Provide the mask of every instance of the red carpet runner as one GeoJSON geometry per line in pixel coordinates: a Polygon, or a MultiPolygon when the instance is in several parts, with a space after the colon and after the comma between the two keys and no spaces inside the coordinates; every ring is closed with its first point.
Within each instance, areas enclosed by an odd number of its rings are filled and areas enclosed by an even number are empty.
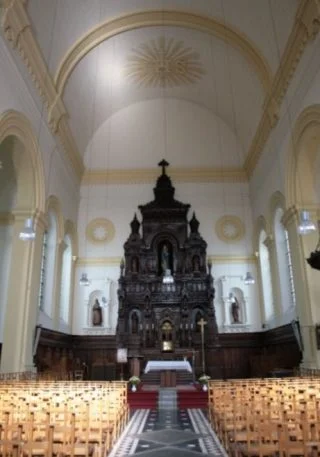
{"type": "MultiPolygon", "coordinates": [[[[156,386],[153,389],[149,387],[147,391],[142,388],[140,388],[135,392],[128,391],[128,402],[131,409],[157,409],[158,405],[158,390],[156,386]]],[[[177,393],[177,397],[178,409],[188,409],[193,408],[206,409],[208,404],[208,392],[202,392],[204,391],[193,389],[195,388],[180,390],[178,387],[177,393]]]]}

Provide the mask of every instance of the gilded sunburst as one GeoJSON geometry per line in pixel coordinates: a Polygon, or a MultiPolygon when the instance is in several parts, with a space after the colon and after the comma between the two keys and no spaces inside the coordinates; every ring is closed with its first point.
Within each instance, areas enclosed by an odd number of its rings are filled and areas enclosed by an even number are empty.
{"type": "Polygon", "coordinates": [[[129,56],[127,67],[127,75],[140,85],[147,87],[172,87],[187,84],[192,84],[199,80],[205,72],[198,53],[193,50],[189,47],[185,47],[184,43],[173,38],[167,39],[162,36],[157,39],[149,42],[141,44],[138,48],[133,49],[133,55],[129,56]]]}

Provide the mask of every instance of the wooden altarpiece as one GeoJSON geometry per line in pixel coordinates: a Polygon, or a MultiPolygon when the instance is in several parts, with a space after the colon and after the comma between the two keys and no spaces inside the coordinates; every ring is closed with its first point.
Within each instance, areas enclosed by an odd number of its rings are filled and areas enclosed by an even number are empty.
{"type": "Polygon", "coordinates": [[[189,222],[187,216],[190,206],[174,199],[175,190],[166,172],[167,162],[163,160],[159,164],[162,168],[162,174],[158,177],[154,193],[154,200],[139,207],[142,217],[142,224],[135,214],[131,224],[131,232],[124,246],[124,260],[121,264],[118,293],[119,305],[117,336],[118,347],[126,347],[133,358],[140,357],[146,360],[169,358],[175,359],[201,351],[201,329],[198,323],[202,317],[207,324],[204,330],[204,338],[206,350],[218,346],[218,334],[214,304],[215,291],[211,271],[211,264],[207,262],[206,253],[207,244],[199,233],[199,223],[194,213],[189,222]],[[163,258],[165,250],[167,265],[163,265],[163,258]]]}

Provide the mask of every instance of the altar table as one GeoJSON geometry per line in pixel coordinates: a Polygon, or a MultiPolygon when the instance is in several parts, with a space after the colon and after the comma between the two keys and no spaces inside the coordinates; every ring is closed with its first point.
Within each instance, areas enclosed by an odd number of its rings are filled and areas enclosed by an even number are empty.
{"type": "Polygon", "coordinates": [[[176,370],[183,371],[187,371],[191,373],[192,371],[191,364],[187,361],[149,361],[146,366],[144,372],[147,373],[151,371],[161,371],[160,378],[160,383],[161,387],[176,387],[176,370]]]}
{"type": "Polygon", "coordinates": [[[150,371],[175,370],[185,370],[191,373],[192,373],[192,368],[189,362],[190,361],[148,361],[146,366],[144,372],[147,373],[150,371]]]}

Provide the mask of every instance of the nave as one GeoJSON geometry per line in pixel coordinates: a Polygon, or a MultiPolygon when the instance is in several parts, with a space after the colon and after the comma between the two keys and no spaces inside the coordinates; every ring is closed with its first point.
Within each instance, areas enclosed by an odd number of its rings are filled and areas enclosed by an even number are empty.
{"type": "MultiPolygon", "coordinates": [[[[248,456],[285,457],[318,457],[320,453],[320,385],[319,376],[303,376],[287,378],[260,378],[224,380],[208,380],[204,406],[181,406],[178,393],[181,388],[157,388],[157,401],[154,407],[146,407],[143,398],[149,391],[141,388],[135,393],[130,392],[130,381],[99,382],[85,381],[63,381],[32,379],[0,379],[0,455],[7,457],[108,457],[123,457],[127,455],[135,455],[143,457],[183,456],[240,457],[248,456]],[[140,399],[140,405],[133,407],[132,395],[140,399]]],[[[197,393],[196,386],[184,386],[184,390],[188,389],[189,402],[197,393]]]]}
{"type": "Polygon", "coordinates": [[[194,457],[203,454],[214,457],[226,457],[227,455],[211,427],[203,410],[199,409],[183,409],[179,410],[165,409],[152,410],[146,409],[139,409],[134,412],[128,424],[111,453],[109,457],[123,457],[129,455],[135,455],[143,457],[183,457],[194,457]]]}

